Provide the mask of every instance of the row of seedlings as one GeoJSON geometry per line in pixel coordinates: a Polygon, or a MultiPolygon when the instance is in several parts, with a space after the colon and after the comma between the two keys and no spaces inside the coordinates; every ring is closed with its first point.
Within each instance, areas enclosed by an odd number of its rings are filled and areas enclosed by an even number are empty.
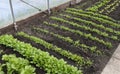
{"type": "MultiPolygon", "coordinates": [[[[80,29],[82,29],[96,33],[101,36],[109,38],[114,40],[118,40],[117,36],[113,36],[112,34],[111,37],[108,33],[104,32],[101,31],[95,28],[91,28],[91,27],[85,25],[81,25],[77,23],[73,22],[71,22],[67,20],[61,18],[55,17],[53,17],[51,18],[57,21],[63,22],[71,25],[80,29]]],[[[81,22],[84,22],[85,24],[89,24],[87,23],[82,19],[74,17],[68,16],[70,15],[61,14],[61,16],[65,16],[66,18],[71,19],[77,20],[81,22]]]]}
{"type": "Polygon", "coordinates": [[[4,73],[6,72],[2,71],[3,67],[6,67],[7,69],[7,74],[15,74],[13,73],[22,74],[37,74],[35,72],[35,68],[31,66],[29,61],[25,59],[19,57],[19,58],[14,55],[3,55],[2,58],[3,61],[5,61],[5,63],[1,65],[0,70],[0,74],[6,74],[4,73]]]}
{"type": "Polygon", "coordinates": [[[66,10],[65,12],[76,15],[77,16],[81,16],[95,20],[103,24],[107,24],[112,27],[118,29],[116,28],[120,29],[120,24],[107,20],[105,20],[105,19],[93,16],[91,16],[91,15],[78,12],[69,10],[66,10]]]}
{"type": "MultiPolygon", "coordinates": [[[[80,48],[78,47],[82,48],[82,52],[83,51],[86,53],[91,52],[89,53],[94,53],[101,54],[102,52],[96,49],[98,48],[95,46],[89,46],[80,42],[80,40],[75,40],[75,42],[72,38],[63,36],[59,34],[57,34],[53,32],[49,32],[48,30],[40,28],[34,27],[33,29],[40,33],[44,33],[48,35],[49,34],[57,38],[69,43],[78,48],[80,48]]],[[[80,51],[81,51],[81,50],[80,49],[80,51]]]]}
{"type": "Polygon", "coordinates": [[[53,56],[49,56],[51,55],[47,52],[42,51],[41,49],[37,49],[37,48],[31,46],[31,44],[25,43],[20,41],[16,39],[11,35],[6,35],[8,34],[0,36],[0,44],[5,45],[5,46],[13,48],[13,50],[18,52],[22,55],[26,57],[28,59],[33,63],[37,65],[36,66],[41,68],[45,70],[47,73],[48,74],[69,74],[67,73],[72,74],[82,74],[82,71],[80,70],[78,70],[78,68],[71,65],[69,65],[62,59],[59,60],[53,56]]]}
{"type": "Polygon", "coordinates": [[[87,25],[91,25],[97,28],[103,29],[103,30],[114,34],[119,36],[120,35],[120,31],[115,30],[120,28],[119,27],[120,25],[118,23],[114,23],[114,22],[107,20],[103,20],[105,19],[101,18],[89,15],[89,14],[80,13],[75,11],[75,12],[68,10],[66,12],[73,15],[77,16],[86,17],[84,18],[89,18],[89,19],[98,21],[102,23],[111,24],[109,25],[116,28],[114,29],[115,28],[110,28],[102,24],[98,24],[94,22],[86,20],[83,20],[79,18],[75,19],[81,22],[83,22],[87,24],[87,25]]]}
{"type": "MultiPolygon", "coordinates": [[[[113,45],[109,42],[106,42],[103,40],[96,37],[92,36],[92,34],[88,34],[83,32],[79,30],[72,29],[64,26],[61,26],[57,24],[53,24],[46,22],[43,23],[49,26],[50,26],[61,29],[67,31],[72,32],[70,33],[79,34],[77,35],[82,36],[86,38],[86,39],[90,39],[91,40],[102,44],[109,48],[113,47],[111,46],[113,45]]],[[[51,18],[52,18],[52,17],[51,16],[51,18]]]]}
{"type": "Polygon", "coordinates": [[[108,3],[112,1],[113,0],[101,0],[99,1],[91,7],[90,7],[85,10],[93,11],[94,12],[98,12],[100,8],[107,5],[108,3]]]}
{"type": "MultiPolygon", "coordinates": [[[[70,21],[67,21],[61,18],[58,18],[58,17],[50,17],[52,19],[56,21],[59,21],[64,23],[64,22],[73,26],[74,26],[82,29],[88,30],[93,32],[93,31],[99,34],[104,35],[106,37],[107,36],[109,37],[107,33],[104,33],[104,34],[98,30],[96,30],[96,29],[94,30],[94,29],[92,29],[90,27],[82,26],[76,23],[78,23],[70,22],[70,21]]],[[[108,44],[111,45],[111,43],[110,42],[106,42],[107,44],[105,44],[105,41],[99,38],[96,37],[95,38],[97,38],[97,41],[103,44],[107,45],[108,44]]],[[[117,38],[116,36],[114,37],[114,36],[112,36],[112,39],[115,39],[116,40],[117,38]]],[[[92,35],[91,33],[88,33],[92,35]]],[[[94,40],[94,38],[92,40],[94,40]]],[[[94,36],[93,37],[94,37],[94,36]]],[[[96,41],[96,40],[95,41],[96,41]]]]}
{"type": "Polygon", "coordinates": [[[71,52],[61,48],[57,47],[57,46],[47,42],[44,40],[40,38],[34,37],[36,36],[31,36],[23,32],[18,32],[17,35],[20,36],[30,39],[30,40],[35,42],[36,43],[41,45],[50,50],[52,50],[62,55],[63,56],[67,57],[67,58],[72,60],[76,62],[78,66],[91,66],[92,64],[92,62],[88,59],[86,59],[81,56],[71,53],[71,52]]]}
{"type": "Polygon", "coordinates": [[[106,20],[111,21],[115,23],[117,23],[119,22],[106,15],[101,14],[89,11],[85,11],[80,9],[71,8],[68,8],[66,9],[74,12],[77,12],[85,14],[92,16],[101,18],[106,20]]]}
{"type": "Polygon", "coordinates": [[[107,7],[105,7],[98,12],[100,13],[107,14],[107,15],[114,11],[120,4],[120,0],[114,0],[113,2],[107,5],[105,6],[107,7]]]}

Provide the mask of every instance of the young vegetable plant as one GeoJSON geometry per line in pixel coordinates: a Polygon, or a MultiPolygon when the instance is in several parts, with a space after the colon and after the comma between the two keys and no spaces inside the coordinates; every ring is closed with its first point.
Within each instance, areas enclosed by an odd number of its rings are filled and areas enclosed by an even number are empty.
{"type": "Polygon", "coordinates": [[[2,60],[6,61],[6,64],[5,64],[7,67],[7,74],[14,74],[12,73],[17,72],[19,74],[37,74],[35,72],[35,68],[30,65],[29,66],[29,61],[25,59],[21,58],[18,58],[14,55],[3,55],[2,58],[2,60]]]}
{"type": "Polygon", "coordinates": [[[92,18],[92,16],[101,18],[102,19],[114,22],[114,23],[118,23],[119,22],[115,20],[108,16],[101,14],[89,11],[80,10],[80,9],[71,8],[67,8],[66,12],[67,11],[78,12],[83,14],[90,15],[92,18]]]}
{"type": "MultiPolygon", "coordinates": [[[[41,33],[49,34],[55,37],[57,37],[57,38],[69,43],[73,45],[74,46],[80,48],[78,47],[82,48],[82,52],[83,51],[87,53],[88,52],[99,54],[101,54],[101,53],[99,50],[98,51],[96,46],[89,46],[85,44],[80,43],[80,40],[77,40],[75,41],[69,37],[65,37],[59,34],[53,33],[54,32],[49,32],[48,30],[40,28],[34,27],[33,28],[33,29],[40,33],[43,32],[41,33]]],[[[80,50],[80,51],[81,51],[81,50],[80,50]]]]}
{"type": "MultiPolygon", "coordinates": [[[[80,31],[78,30],[71,29],[67,27],[63,26],[60,26],[56,24],[51,24],[47,22],[44,22],[44,24],[54,27],[67,31],[71,32],[72,33],[77,34],[86,38],[100,43],[104,45],[109,48],[113,47],[112,46],[111,42],[106,42],[103,40],[96,37],[92,36],[92,34],[88,34],[80,31]]],[[[50,17],[53,18],[55,17],[50,17]]]]}
{"type": "Polygon", "coordinates": [[[76,54],[71,53],[70,51],[67,51],[67,50],[60,48],[50,43],[49,43],[42,39],[38,38],[34,36],[31,36],[23,32],[19,32],[17,33],[18,36],[21,36],[29,39],[35,42],[35,43],[37,43],[45,47],[46,48],[50,50],[52,50],[68,58],[68,59],[70,59],[76,62],[79,66],[84,66],[84,65],[87,66],[88,65],[88,66],[92,64],[92,62],[90,60],[87,60],[84,58],[83,57],[76,54]],[[90,62],[89,61],[90,61],[90,62]],[[88,63],[89,62],[89,63],[88,63]],[[90,62],[91,62],[91,63],[90,62]]]}
{"type": "Polygon", "coordinates": [[[0,44],[5,45],[8,47],[14,48],[14,51],[16,51],[20,53],[20,54],[24,56],[37,66],[43,69],[48,73],[45,74],[69,74],[67,73],[72,74],[83,74],[81,70],[78,70],[78,68],[67,64],[63,59],[58,59],[53,56],[49,56],[51,55],[47,52],[42,51],[41,49],[37,49],[37,48],[31,46],[30,44],[22,42],[16,39],[11,35],[4,35],[0,36],[0,44]]]}
{"type": "Polygon", "coordinates": [[[91,7],[90,6],[87,10],[96,12],[99,11],[99,7],[100,9],[103,5],[104,6],[112,0],[101,0],[95,4],[91,7]]]}
{"type": "MultiPolygon", "coordinates": [[[[68,21],[68,20],[63,19],[61,18],[55,17],[51,19],[61,22],[66,23],[78,28],[83,29],[88,31],[97,33],[98,35],[106,37],[114,40],[118,40],[117,36],[112,37],[114,36],[113,35],[109,36],[109,34],[105,32],[103,32],[95,28],[91,28],[91,27],[85,25],[81,25],[77,23],[68,21]]],[[[84,23],[89,25],[90,23],[82,19],[74,17],[72,17],[68,15],[60,14],[60,15],[70,19],[73,19],[84,23]]]]}
{"type": "Polygon", "coordinates": [[[93,16],[82,13],[70,11],[71,10],[67,10],[64,12],[66,12],[73,15],[85,17],[90,19],[98,21],[103,24],[107,24],[112,27],[114,28],[118,28],[119,30],[120,26],[118,23],[111,22],[113,21],[105,20],[105,19],[93,16]]]}
{"type": "Polygon", "coordinates": [[[113,2],[107,5],[105,6],[107,7],[105,7],[101,10],[98,12],[105,14],[109,15],[107,14],[109,14],[116,9],[116,6],[117,8],[120,4],[120,1],[118,0],[114,0],[113,2]]]}

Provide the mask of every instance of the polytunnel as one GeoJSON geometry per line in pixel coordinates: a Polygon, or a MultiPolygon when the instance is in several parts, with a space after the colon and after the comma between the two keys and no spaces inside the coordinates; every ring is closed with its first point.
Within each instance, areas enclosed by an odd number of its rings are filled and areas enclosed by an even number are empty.
{"type": "Polygon", "coordinates": [[[8,25],[13,23],[14,21],[13,19],[15,19],[15,21],[20,21],[21,20],[36,14],[39,13],[48,9],[48,4],[50,8],[56,7],[67,2],[72,1],[70,0],[1,0],[0,3],[0,28],[2,28],[8,26],[8,25]],[[14,16],[12,16],[10,4],[10,2],[11,2],[13,10],[14,16]]]}

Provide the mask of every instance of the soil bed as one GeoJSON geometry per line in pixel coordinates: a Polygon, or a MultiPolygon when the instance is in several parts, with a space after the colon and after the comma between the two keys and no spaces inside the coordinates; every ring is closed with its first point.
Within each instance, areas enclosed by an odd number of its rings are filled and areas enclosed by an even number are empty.
{"type": "MultiPolygon", "coordinates": [[[[54,21],[48,18],[51,16],[61,17],[58,15],[65,12],[63,11],[65,10],[60,10],[59,12],[55,13],[53,13],[49,16],[45,14],[44,13],[35,15],[35,16],[22,21],[18,22],[19,27],[17,32],[23,31],[24,32],[33,36],[35,36],[44,40],[61,48],[65,50],[68,50],[73,53],[84,57],[85,58],[89,58],[89,59],[94,61],[92,66],[85,68],[87,67],[82,67],[84,74],[100,74],[103,69],[104,68],[106,64],[109,60],[117,47],[120,42],[120,41],[116,41],[109,39],[103,37],[98,35],[99,34],[93,33],[93,35],[94,36],[95,36],[106,41],[108,41],[112,43],[113,45],[113,47],[109,49],[101,44],[85,38],[76,34],[66,31],[56,28],[49,26],[44,25],[43,22],[44,21],[48,21],[52,23],[55,23],[69,27],[76,30],[79,30],[86,33],[92,33],[92,32],[86,31],[86,30],[73,27],[68,24],[54,21]],[[99,49],[101,52],[105,52],[101,55],[97,55],[93,53],[94,54],[88,53],[86,53],[82,51],[82,48],[78,48],[69,43],[68,43],[49,34],[46,34],[38,32],[34,30],[33,31],[33,27],[36,27],[45,29],[60,35],[72,38],[74,41],[79,40],[81,41],[79,42],[86,44],[90,46],[92,46],[94,45],[98,47],[98,51],[99,49]]],[[[66,58],[66,57],[59,55],[61,54],[55,53],[55,52],[45,48],[44,46],[37,44],[30,40],[19,36],[16,36],[16,32],[13,28],[13,26],[10,26],[6,28],[0,30],[0,35],[7,34],[11,34],[16,38],[21,41],[32,44],[32,46],[37,47],[35,48],[41,49],[50,53],[50,55],[53,55],[59,59],[63,58],[68,64],[73,65],[77,67],[78,67],[76,63],[72,60],[66,58]]],[[[73,6],[70,6],[79,9],[85,9],[92,5],[92,4],[96,2],[96,0],[83,0],[81,3],[73,6]],[[86,4],[83,3],[87,2],[86,4]],[[83,7],[82,5],[83,4],[83,7]]],[[[12,48],[6,47],[2,45],[0,45],[0,49],[4,51],[2,52],[4,53],[0,54],[0,58],[2,58],[2,55],[5,54],[15,54],[19,57],[26,58],[24,57],[18,53],[12,50],[12,48]]],[[[118,7],[117,10],[116,10],[109,15],[111,17],[117,20],[120,20],[119,13],[120,15],[120,7],[118,7]]],[[[36,74],[45,74],[45,71],[40,69],[34,65],[32,63],[32,65],[36,67],[36,74]]],[[[74,20],[70,19],[68,20],[71,21],[75,22],[79,24],[83,24],[80,22],[78,22],[74,20]]],[[[100,22],[92,20],[91,21],[97,22],[96,23],[100,24],[100,22]]],[[[5,62],[0,59],[0,63],[4,63],[5,62]]],[[[91,19],[86,18],[87,21],[91,19]]],[[[84,19],[85,19],[84,17],[80,17],[84,19]]],[[[112,36],[112,33],[108,33],[111,34],[112,36]]],[[[64,19],[66,19],[65,17],[64,19]]],[[[118,31],[120,31],[119,29],[118,31]]]]}

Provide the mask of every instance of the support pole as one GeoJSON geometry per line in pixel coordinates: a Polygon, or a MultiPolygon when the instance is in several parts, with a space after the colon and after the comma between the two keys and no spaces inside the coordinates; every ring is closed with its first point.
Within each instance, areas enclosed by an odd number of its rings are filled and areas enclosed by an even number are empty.
{"type": "Polygon", "coordinates": [[[36,7],[33,5],[23,0],[19,0],[22,2],[38,10],[39,11],[41,11],[41,9],[40,9],[37,7],[36,7]]]}
{"type": "Polygon", "coordinates": [[[51,14],[50,7],[50,1],[48,0],[47,1],[48,12],[49,16],[51,14]]]}
{"type": "Polygon", "coordinates": [[[13,1],[9,0],[11,12],[13,21],[15,31],[16,30],[17,32],[17,26],[14,14],[12,2],[13,1]]]}

